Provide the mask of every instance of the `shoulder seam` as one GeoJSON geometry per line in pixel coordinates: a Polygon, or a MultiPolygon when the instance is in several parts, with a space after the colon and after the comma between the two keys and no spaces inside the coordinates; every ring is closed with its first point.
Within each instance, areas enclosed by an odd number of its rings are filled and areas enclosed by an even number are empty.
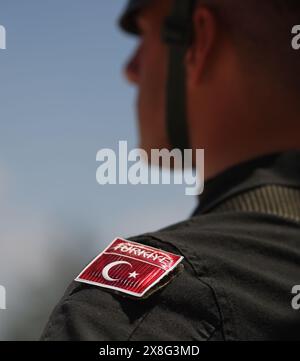
{"type": "Polygon", "coordinates": [[[222,334],[223,339],[226,340],[224,329],[224,318],[217,297],[216,293],[212,285],[204,281],[200,278],[193,265],[188,258],[188,257],[185,256],[184,252],[178,247],[172,243],[164,241],[150,234],[149,234],[141,236],[142,237],[149,237],[155,240],[164,244],[166,244],[172,247],[183,256],[192,269],[197,279],[197,280],[210,289],[211,292],[216,305],[218,310],[220,321],[220,327],[222,334]]]}

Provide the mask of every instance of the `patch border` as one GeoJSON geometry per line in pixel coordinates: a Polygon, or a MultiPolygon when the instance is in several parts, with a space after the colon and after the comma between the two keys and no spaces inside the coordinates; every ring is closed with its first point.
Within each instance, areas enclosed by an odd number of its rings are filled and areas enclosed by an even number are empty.
{"type": "MultiPolygon", "coordinates": [[[[157,248],[140,243],[124,239],[120,237],[116,237],[106,248],[87,265],[74,280],[74,281],[91,285],[112,290],[117,291],[124,294],[124,293],[134,297],[141,298],[151,289],[156,285],[172,271],[181,263],[184,258],[184,256],[179,255],[157,248]],[[85,280],[80,278],[83,273],[95,262],[111,247],[113,243],[119,240],[131,243],[141,246],[145,247],[152,250],[157,250],[179,257],[179,258],[174,265],[150,285],[141,293],[134,292],[127,290],[125,290],[119,287],[106,285],[101,284],[97,282],[85,280]]],[[[124,255],[125,259],[128,257],[124,255]]]]}

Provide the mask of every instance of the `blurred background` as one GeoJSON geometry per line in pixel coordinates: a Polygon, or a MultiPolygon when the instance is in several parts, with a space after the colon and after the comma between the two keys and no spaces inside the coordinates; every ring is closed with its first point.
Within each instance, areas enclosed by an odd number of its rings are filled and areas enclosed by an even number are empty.
{"type": "Polygon", "coordinates": [[[7,294],[7,310],[0,310],[0,340],[33,340],[38,339],[51,311],[62,295],[66,287],[91,259],[117,236],[126,237],[158,229],[186,218],[192,211],[195,205],[195,199],[184,195],[184,186],[100,186],[96,181],[96,152],[102,148],[117,149],[119,140],[127,140],[130,148],[139,146],[134,112],[135,90],[126,84],[122,76],[122,67],[135,45],[135,40],[121,33],[116,26],[117,20],[125,4],[125,0],[25,0],[0,0],[0,24],[6,27],[7,35],[7,50],[0,50],[0,271],[0,285],[5,286],[7,294]]]}

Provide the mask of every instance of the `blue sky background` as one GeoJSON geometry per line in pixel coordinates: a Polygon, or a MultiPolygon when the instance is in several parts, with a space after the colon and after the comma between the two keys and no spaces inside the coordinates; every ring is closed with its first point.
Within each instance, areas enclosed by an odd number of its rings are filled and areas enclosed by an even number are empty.
{"type": "Polygon", "coordinates": [[[121,33],[116,26],[117,19],[125,3],[123,0],[25,0],[0,0],[0,24],[5,26],[7,33],[7,50],[0,50],[0,245],[0,282],[7,290],[7,311],[0,310],[0,339],[34,339],[38,337],[50,311],[71,279],[116,236],[127,236],[157,229],[185,218],[191,213],[195,204],[195,199],[184,195],[184,186],[99,186],[96,182],[96,152],[105,147],[117,149],[118,141],[127,140],[130,148],[138,147],[138,141],[134,111],[135,90],[124,82],[121,68],[135,45],[135,40],[121,33]]]}

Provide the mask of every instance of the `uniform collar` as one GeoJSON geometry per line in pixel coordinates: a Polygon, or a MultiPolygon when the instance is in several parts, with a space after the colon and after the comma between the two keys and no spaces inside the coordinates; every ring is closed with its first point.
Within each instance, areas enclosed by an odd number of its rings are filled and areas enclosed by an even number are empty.
{"type": "Polygon", "coordinates": [[[213,208],[231,197],[258,187],[269,185],[279,185],[300,188],[300,150],[296,150],[279,153],[275,153],[262,156],[229,168],[215,177],[210,179],[205,182],[204,191],[199,197],[199,205],[194,213],[194,216],[208,212],[213,208]]]}

